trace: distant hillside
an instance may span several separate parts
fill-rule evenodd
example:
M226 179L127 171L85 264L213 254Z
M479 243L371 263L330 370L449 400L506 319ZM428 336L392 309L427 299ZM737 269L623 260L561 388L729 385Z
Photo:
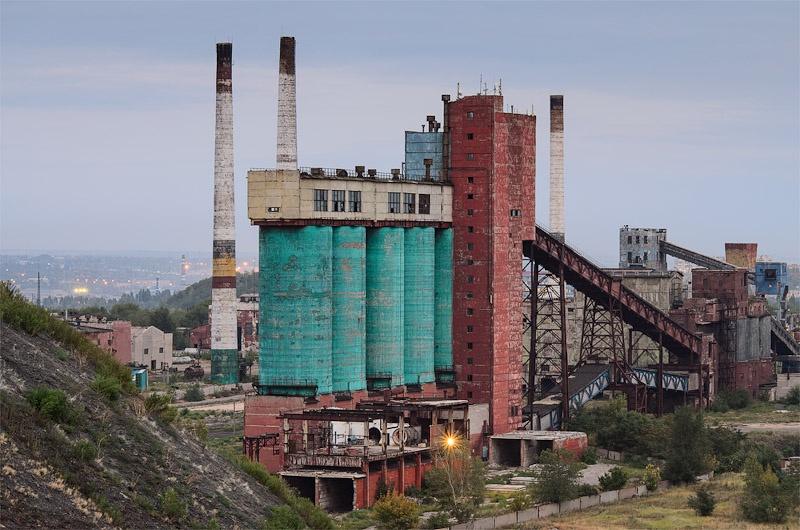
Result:
M193 427L157 396L145 399L130 383L130 372L78 332L47 316L46 312L27 303L4 283L0 283L0 458L3 467L0 476L0 525L4 528L258 528L282 509L283 502L256 480L213 451L206 448L187 432Z
M207 278L188 286L187 288L176 293L162 302L167 307L171 309L189 309L202 302L211 299L211 278ZM237 295L239 295L258 292L258 274L254 272L251 273L237 274Z

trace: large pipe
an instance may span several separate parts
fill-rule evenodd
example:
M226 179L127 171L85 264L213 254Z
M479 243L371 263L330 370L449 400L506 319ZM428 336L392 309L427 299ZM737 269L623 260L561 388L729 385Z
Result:
M213 256L212 283L211 352L211 381L217 383L234 383L238 381L238 362L236 296L235 229L233 149L232 60L232 43L217 43L216 110L214 178Z
M563 95L550 95L550 218L549 227L551 234L563 242L565 235L564 216L564 128Z
M281 37L279 67L277 152L277 170L297 170L297 134L296 111L296 85L295 62L295 37Z

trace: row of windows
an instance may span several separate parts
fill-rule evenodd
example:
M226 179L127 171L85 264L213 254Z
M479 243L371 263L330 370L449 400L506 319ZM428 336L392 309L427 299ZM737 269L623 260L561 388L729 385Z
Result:
M332 212L362 212L361 191L348 191L347 211L345 208L345 190L332 190ZM402 193L402 204L400 192L388 192L388 213L401 213L411 214L416 213L417 205L417 194L409 193ZM322 189L314 189L314 211L328 211L328 190ZM430 214L430 194L419 194L419 214Z
M628 244L632 244L633 240L633 236L629 235L628 237L627 235L627 242ZM648 236L644 234L643 238L643 242L644 244L648 244ZM636 244L640 244L640 237L638 234L636 237L635 235Z
M322 189L314 189L314 211L328 211L328 190ZM345 212L345 190L332 190L332 211L337 212ZM348 191L348 207L347 211L352 212L361 212L361 191Z

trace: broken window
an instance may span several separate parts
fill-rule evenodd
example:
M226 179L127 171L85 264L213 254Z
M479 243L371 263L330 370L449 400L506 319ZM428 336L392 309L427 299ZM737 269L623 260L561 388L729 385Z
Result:
M419 194L419 214L430 214L430 194Z
M404 213L411 214L415 213L415 208L416 198L415 194L411 193L404 193L403 195L404 209Z
M388 192L388 203L389 213L400 213L400 192Z
M320 189L314 189L314 211L328 211L328 190Z
M345 190L333 190L332 192L333 212L345 212Z
M349 191L349 212L361 212L361 191Z

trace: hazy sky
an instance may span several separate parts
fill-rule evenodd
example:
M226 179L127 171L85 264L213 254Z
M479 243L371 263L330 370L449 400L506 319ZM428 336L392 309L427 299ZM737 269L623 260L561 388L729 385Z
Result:
M428 113L442 118L441 94L478 93L481 77L490 89L501 80L505 106L538 114L537 219L546 226L549 216L549 94L565 95L565 211L567 240L602 264L616 266L620 226L667 228L670 241L708 255L724 255L724 242L758 242L760 254L800 263L800 2L220 2L24 2L0 1L0 248L4 250L161 250L211 253L216 41L233 41L233 74L237 244L240 257L256 255L257 232L246 217L246 170L275 166L278 46L281 34L297 37L299 163L303 166L396 168L404 158L404 130L420 130Z

